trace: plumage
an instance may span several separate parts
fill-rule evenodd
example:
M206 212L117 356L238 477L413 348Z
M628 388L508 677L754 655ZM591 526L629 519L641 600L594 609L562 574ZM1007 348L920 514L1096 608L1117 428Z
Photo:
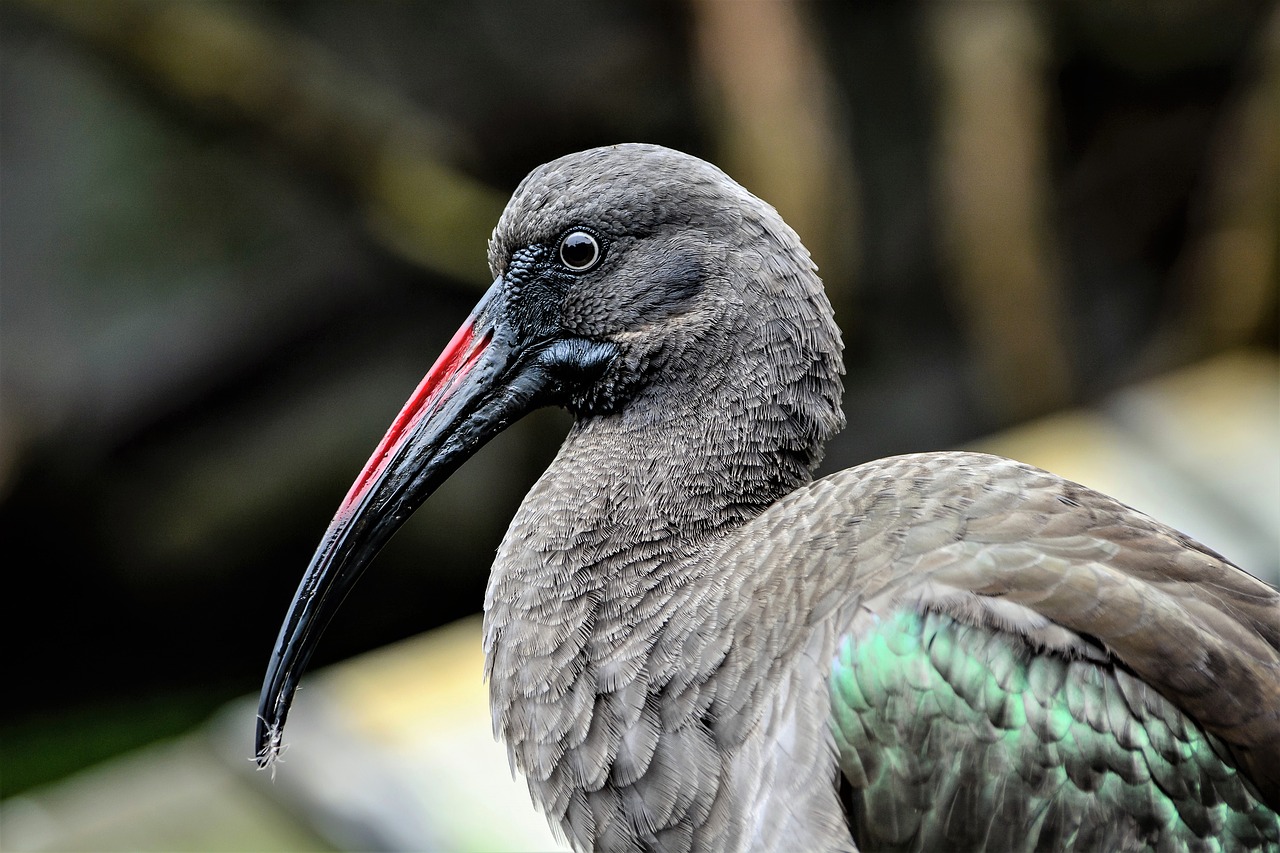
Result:
M1128 849L1280 849L1280 594L1205 547L1115 500L1013 460L971 453L924 453L879 460L812 481L824 442L842 426L840 336L808 252L776 213L708 163L656 146L622 145L574 154L536 169L517 189L489 243L495 285L426 378L342 505L287 617L263 692L260 760L272 759L292 692L323 624L380 545L445 476L501 428L536 405L563 405L577 416L560 451L519 509L495 559L485 600L485 647L494 729L528 779L534 801L579 850Z

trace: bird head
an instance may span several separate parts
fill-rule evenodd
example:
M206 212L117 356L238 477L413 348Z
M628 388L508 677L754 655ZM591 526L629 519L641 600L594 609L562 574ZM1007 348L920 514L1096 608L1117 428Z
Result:
M295 689L323 629L353 584L383 545L440 483L493 436L537 406L561 405L580 418L614 417L653 395L690 401L714 388L763 405L774 388L787 394L772 407L793 435L786 449L808 473L827 438L844 424L840 409L840 338L815 268L799 239L772 209L707 162L658 146L633 144L594 149L555 160L536 169L517 188L488 243L493 284L406 403L339 507L296 593L271 658L259 705L258 760L264 767L278 754L282 729Z

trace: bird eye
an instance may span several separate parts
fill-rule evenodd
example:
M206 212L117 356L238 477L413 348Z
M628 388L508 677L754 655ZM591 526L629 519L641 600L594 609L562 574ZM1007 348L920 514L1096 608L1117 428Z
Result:
M575 272L583 272L593 267L599 260L601 256L601 251L599 243L595 237L586 231L571 231L561 239L559 249L559 257L564 266Z

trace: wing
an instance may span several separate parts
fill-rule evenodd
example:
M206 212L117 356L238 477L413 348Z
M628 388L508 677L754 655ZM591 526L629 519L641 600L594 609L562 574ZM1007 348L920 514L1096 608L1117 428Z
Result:
M1100 727L1107 738L1159 740L1131 727L1191 725L1186 737L1148 746L1179 754L1202 747L1245 775L1270 810L1280 809L1280 594L1200 544L1113 499L1029 466L996 457L962 452L893 457L836 474L797 491L748 525L723 555L753 577L752 625L808 626L830 637L835 668L872 674L876 645L915 641L936 657L902 650L896 663L877 662L878 671L902 677L898 690L935 695L942 689L979 689L994 668L1003 680L1039 692L1014 704L1024 708L1038 695L1044 716L1022 721L1027 727L1072 723L1059 715L1075 690L1075 724ZM746 629L737 639L772 661L788 658L787 646L811 643L805 631ZM976 723L952 719L953 734L918 732L936 745L963 742L960 731ZM851 712L856 701L833 682L836 711ZM1108 689L1127 717L1107 720ZM1092 679L1098 692L1092 706L1081 691ZM893 698L893 686L877 682L878 696Z

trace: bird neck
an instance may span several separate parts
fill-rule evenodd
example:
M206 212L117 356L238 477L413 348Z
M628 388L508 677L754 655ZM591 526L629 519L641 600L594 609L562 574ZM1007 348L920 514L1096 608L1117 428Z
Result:
M512 619L520 609L543 613L551 604L584 597L624 607L628 597L640 596L662 577L677 582L698 568L691 558L709 540L736 528L812 478L824 442L840 425L838 360L817 357L783 366L756 353L727 350L718 362L678 376L670 372L649 398L642 393L629 405L612 414L578 418L552 464L528 494L512 522L493 567L486 609L499 608ZM777 374L781 369L792 374L783 382Z
M812 402L799 397L797 390L762 374L769 368L759 359L742 357L688 371L687 376L670 376L648 396L644 394L616 414L577 419L555 460L526 500L512 526L512 533L541 548L567 533L576 541L594 540L607 551L628 551L661 537L675 557L711 534L738 526L812 478L831 425L815 425ZM564 506L568 511L557 517L547 507Z
M661 399L641 400L611 415L578 419L557 455L518 511L495 559L484 604L486 668L495 732L505 741L514 764L529 778L531 795L570 832L563 816L569 790L588 787L581 774L596 771L559 769L569 748L579 746L591 723L609 694L626 701L659 687L648 680L671 678L672 671L645 666L655 638L670 624L670 603L698 595L700 612L733 581L727 577L710 584L702 575L713 562L698 557L729 533L811 478L821 444L813 438L838 424L838 390L826 397L821 428L806 422L810 408L804 399L761 391L776 387L744 373L730 379L723 363L687 387L666 383ZM605 774L620 745L610 742L598 759ZM606 738L622 737L606 727ZM571 761L590 763L583 753Z
M736 529L812 478L823 444L841 426L839 336L815 277L800 308L763 297L735 321L698 323L695 332L668 334L662 353L624 352L632 376L647 366L661 372L624 405L606 414L579 416L554 460L521 505L496 556L485 600L486 667L495 732L505 740L514 763L528 776L534 799L561 818L569 787L587 789L585 756L577 752L578 770L559 771L567 750L580 744L600 702L627 701L659 687L675 670L645 664L657 636L671 627L669 607L696 596L700 613L734 581L704 576L714 562L700 557ZM621 737L606 724L605 738Z

